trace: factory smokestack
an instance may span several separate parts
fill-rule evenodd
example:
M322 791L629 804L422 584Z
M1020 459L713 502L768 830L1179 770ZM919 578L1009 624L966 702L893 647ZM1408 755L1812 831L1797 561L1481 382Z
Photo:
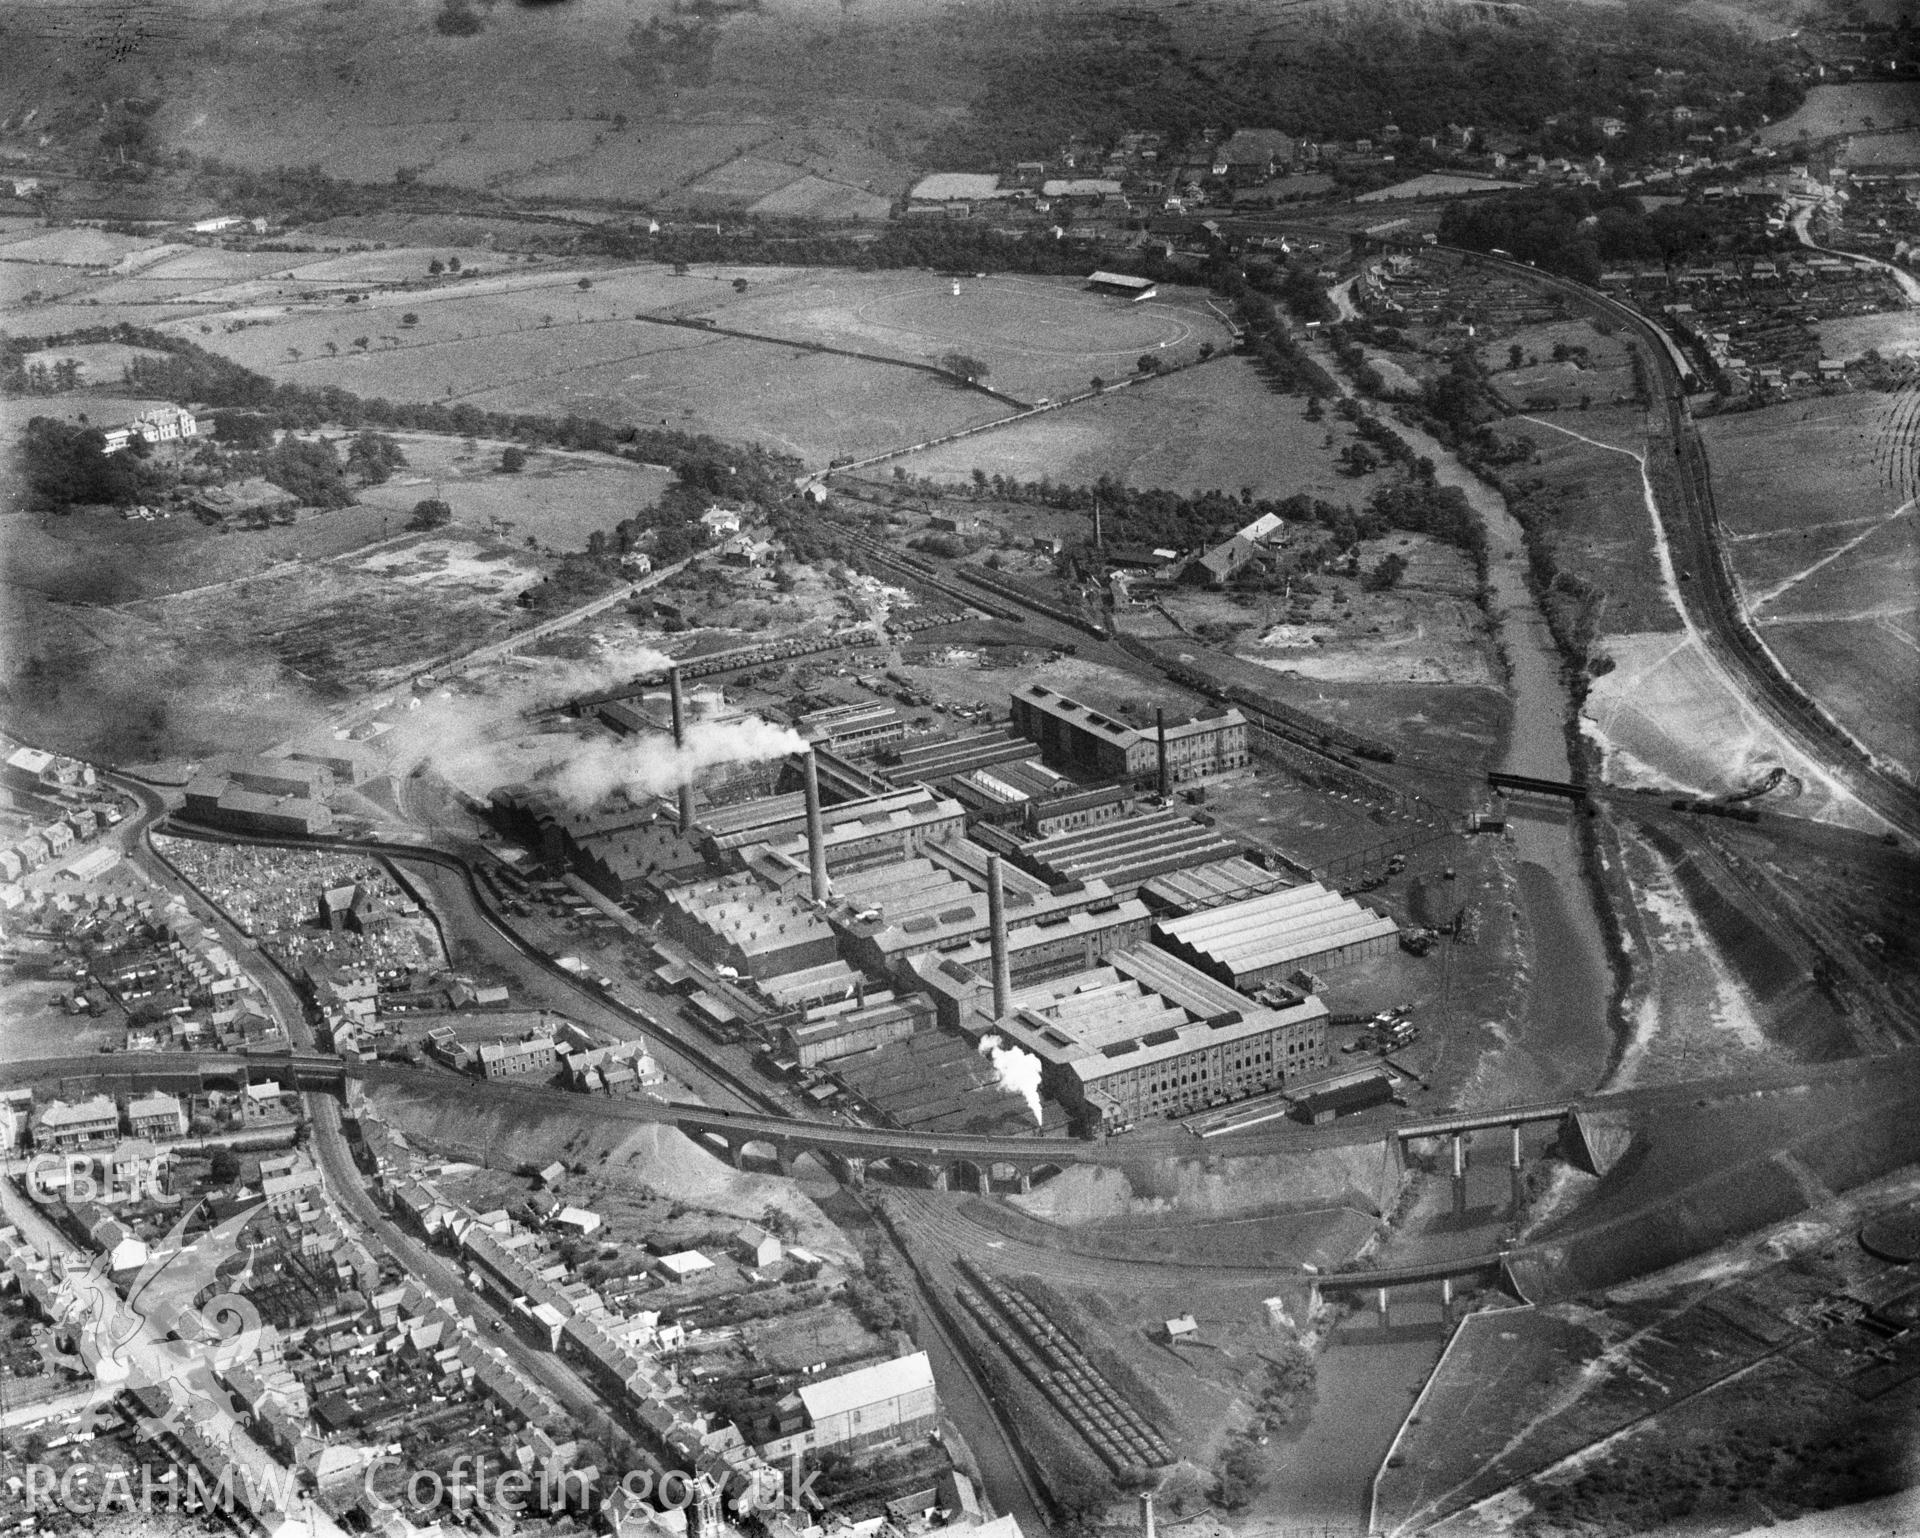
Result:
M813 749L808 749L803 758L806 825L813 901L825 903L830 896L820 799L817 760Z
M1157 794L1164 799L1169 793L1170 784L1165 714L1164 707L1156 707L1157 754Z
M677 753L685 750L685 713L681 671L677 666L668 671L672 733ZM691 831L694 818L693 784L690 776L678 787L678 825L680 833L685 834Z
M1011 1011L1011 978L1005 910L1004 885L1001 856L989 853L987 867L994 1019L1004 1019Z
M1156 1525L1154 1505L1154 1492L1150 1490L1141 1491L1140 1501L1143 1538L1156 1538Z

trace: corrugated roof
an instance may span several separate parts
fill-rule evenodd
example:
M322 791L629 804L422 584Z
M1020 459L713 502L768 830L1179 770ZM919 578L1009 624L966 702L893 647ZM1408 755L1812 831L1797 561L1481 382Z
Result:
M934 1381L927 1353L921 1352L815 1383L802 1385L797 1391L810 1418L817 1423L829 1417L858 1410L904 1395L933 1389Z

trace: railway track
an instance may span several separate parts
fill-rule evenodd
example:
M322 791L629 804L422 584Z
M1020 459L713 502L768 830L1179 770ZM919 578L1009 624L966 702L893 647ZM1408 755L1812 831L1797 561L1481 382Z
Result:
M1910 837L1920 838L1920 791L1878 761L1781 667L1748 619L1721 533L1709 457L1693 422L1670 338L1646 316L1610 295L1517 261L1449 247L1429 248L1526 279L1622 326L1646 343L1652 377L1665 411L1668 437L1681 487L1681 508L1671 507L1671 498L1656 498L1659 515L1677 563L1694 577L1680 586L1679 599L1704 638L1773 721L1864 804Z

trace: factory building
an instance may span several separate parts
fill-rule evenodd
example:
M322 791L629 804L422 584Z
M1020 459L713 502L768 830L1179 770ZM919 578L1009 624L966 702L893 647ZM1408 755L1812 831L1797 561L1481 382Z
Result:
M269 796L324 800L332 788L332 777L329 770L317 762L252 756L235 758L227 772L228 779L242 789Z
M1039 683L1022 685L1012 696L1012 719L1015 729L1040 746L1047 761L1066 770L1137 786L1151 786L1163 778L1169 787L1245 767L1249 761L1247 722L1237 709L1141 730L1108 717Z
M809 1009L803 1019L783 1029L782 1038L789 1057L800 1069L807 1070L908 1039L934 1026L935 1005L923 996L895 997L891 992L881 992L868 1001L850 1000Z
M850 869L914 855L928 842L963 832L965 812L957 802L937 797L921 785L824 807L820 814L828 870ZM737 868L750 847L761 843L788 857L806 860L806 795L796 792L709 810L699 819L706 847L717 864Z
M749 874L739 873L679 887L666 892L663 919L668 934L695 949L714 965L730 965L745 976L760 979L829 963L836 959L835 937L822 914L786 892L768 892Z
M1141 885L1138 894L1157 915L1180 916L1283 890L1294 884L1293 878L1279 872L1268 870L1236 855L1156 876Z
M959 955L987 954L991 922L984 878L976 883L965 859L956 854L964 842L931 847L917 859L835 879L835 920L847 960L871 973L899 977L912 958L931 951ZM1149 915L1142 904L1121 902L1099 881L1049 887L1018 871L1007 873L1005 909L1015 970L1036 973L1109 945L1138 943L1146 937Z
M994 1023L994 1030L1042 1060L1042 1092L1062 1105L1079 1123L1114 1131L1154 1116L1183 1114L1228 1099L1278 1088L1298 1076L1314 1074L1327 1066L1327 1007L1311 996L1280 1010L1255 1005L1225 985L1151 946L1109 953L1099 966L1015 991L1012 1013Z
M802 715L797 723L799 732L811 743L847 758L866 758L882 748L906 739L906 722L895 707L878 701L826 708Z
M896 785L921 784L932 785L941 780L1029 757L1033 743L1010 729L1003 727L959 737L929 741L901 748L893 756L893 763L882 772Z
M1136 898L1121 902L1108 894L1100 904L1062 915L1055 911L1009 929L1007 946L1009 970L1014 981L1028 982L1090 967L1105 950L1145 944L1151 929L1151 915ZM990 938L984 934L963 944L946 944L936 951L924 950L908 952L916 976L927 977L927 961L939 966L951 962L966 971L986 971L992 960ZM1014 923L1013 898L1008 899L1010 925Z
M1132 896L1145 881L1165 873L1239 854L1240 844L1185 813L1172 810L1152 810L1022 843L997 829L978 830L979 842L1051 884L1075 880L1102 880L1118 895Z
M312 836L333 831L332 812L324 801L295 795L277 795L252 791L222 777L202 775L189 782L185 794L185 813L191 820L244 833L281 834Z
M1155 941L1174 955L1242 991L1285 980L1298 968L1318 972L1385 951L1394 943L1398 931L1394 922L1314 882L1159 922L1155 927Z

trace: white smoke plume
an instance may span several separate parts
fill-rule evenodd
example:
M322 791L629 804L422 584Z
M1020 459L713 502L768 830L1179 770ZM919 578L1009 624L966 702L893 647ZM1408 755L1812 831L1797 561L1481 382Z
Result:
M989 1056L1003 1084L1021 1094L1031 1107L1037 1123L1043 1119L1040 1090L1043 1063L1037 1056L997 1035L989 1034L982 1038L978 1051Z
M573 807L584 809L597 805L616 790L625 790L631 798L665 795L718 765L761 761L807 750L807 740L792 729L752 718L695 722L687 727L685 745L677 749L664 738L636 737L617 742L591 741L569 756L553 781L553 791Z
M541 657L518 659L490 670L477 693L456 684L446 691L421 695L419 708L407 711L379 741L397 773L403 773L423 758L439 773L478 794L525 772L510 763L501 743L522 728L525 715L572 698L665 671L674 660L649 646L638 645L609 648L589 661Z

